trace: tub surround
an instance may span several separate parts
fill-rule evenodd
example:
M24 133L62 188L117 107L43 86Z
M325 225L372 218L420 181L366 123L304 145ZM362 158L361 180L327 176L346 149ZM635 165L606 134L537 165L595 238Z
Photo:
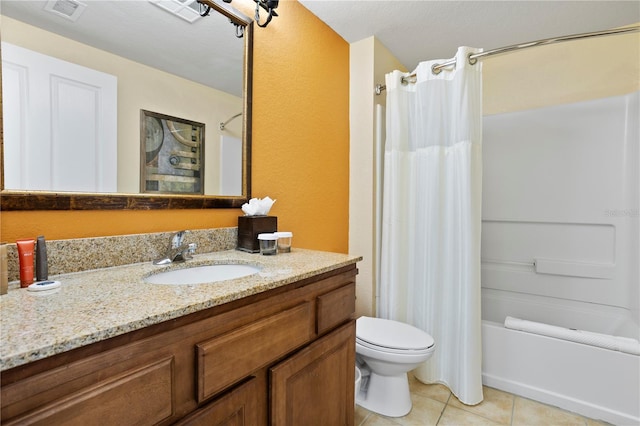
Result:
M640 91L580 102L485 116L483 123L483 182L482 267L483 371L485 384L616 424L640 424L640 356L504 328L505 318L514 317L552 326L636 339L640 336L638 259L640 255L638 242L639 142ZM584 93L594 93L591 86Z
M231 250L196 255L193 260L164 267L155 266L148 262L54 276L63 283L60 289L49 292L36 293L14 288L0 298L2 316L0 320L2 344L0 358L2 371L127 333L214 307L355 264L361 257L293 248L290 253L273 256L264 256ZM244 263L262 266L261 272L252 276L215 283L194 285L161 285L144 283L143 277L165 270L211 264L216 263ZM116 254L127 257L131 250L127 249Z

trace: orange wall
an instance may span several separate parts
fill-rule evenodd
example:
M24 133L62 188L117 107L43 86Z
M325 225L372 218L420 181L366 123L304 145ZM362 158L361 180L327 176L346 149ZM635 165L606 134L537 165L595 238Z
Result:
M256 28L254 36L253 157L252 196L261 198L267 196L277 200L270 214L278 216L279 229L294 231L294 246L340 252L348 251L349 152L349 45L341 38L296 1L280 1L279 14L267 28ZM214 209L205 210L24 212L0 212L1 241L12 242L19 238L45 235L49 240L178 230L236 226L241 209ZM233 6L253 15L253 0L235 0Z

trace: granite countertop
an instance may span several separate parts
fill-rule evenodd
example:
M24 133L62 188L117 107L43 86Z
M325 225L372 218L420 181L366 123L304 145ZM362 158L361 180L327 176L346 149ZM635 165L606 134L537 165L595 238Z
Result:
M292 248L292 253L285 253L274 256L264 256L232 250L197 255L189 261L166 266L156 266L149 262L49 277L62 283L60 288L42 292L32 292L25 289L12 289L8 294L0 296L0 372L5 370L129 332L252 295L355 263L363 258L349 255ZM166 270L206 265L218 263L233 263L259 265L262 269L259 273L247 277L213 283L190 285L166 285L145 283L143 277Z

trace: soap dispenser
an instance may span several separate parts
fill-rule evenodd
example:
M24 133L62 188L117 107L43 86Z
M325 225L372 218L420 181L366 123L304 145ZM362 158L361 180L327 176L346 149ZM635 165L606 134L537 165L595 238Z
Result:
M36 281L46 281L48 278L48 269L47 252L45 238L44 236L38 236L36 242Z

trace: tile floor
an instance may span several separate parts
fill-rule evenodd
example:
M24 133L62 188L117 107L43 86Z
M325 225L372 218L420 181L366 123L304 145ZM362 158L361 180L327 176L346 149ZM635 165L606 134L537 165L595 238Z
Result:
M384 426L413 425L417 426L444 425L466 426L471 425L553 426L560 425L601 426L607 423L589 419L579 415L495 389L487 387L483 388L484 401L476 406L467 406L459 402L457 398L443 385L426 385L416 380L409 372L411 393L413 405L412 411L406 416L401 418L391 418L378 415L356 405L355 416L355 426Z

